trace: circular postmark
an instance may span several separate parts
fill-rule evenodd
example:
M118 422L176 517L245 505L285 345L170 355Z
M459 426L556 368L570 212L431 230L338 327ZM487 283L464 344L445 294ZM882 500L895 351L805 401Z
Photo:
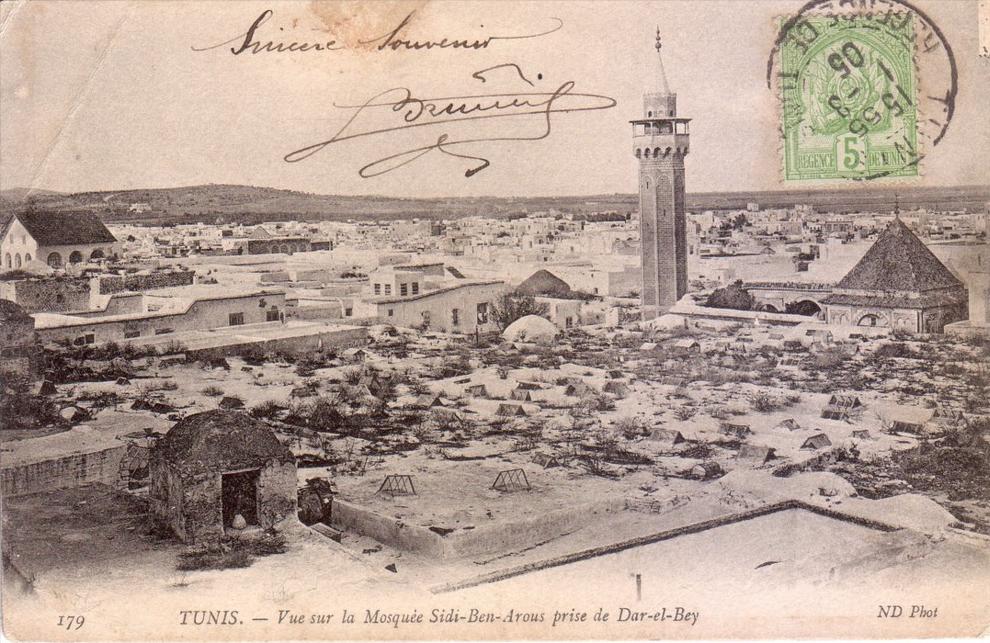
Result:
M957 92L957 69L951 46L940 29L926 14L905 0L810 0L795 15L779 19L779 30L767 64L767 86L779 96L784 180L843 179L867 180L885 177L907 177L919 175L922 159L941 142L952 120Z

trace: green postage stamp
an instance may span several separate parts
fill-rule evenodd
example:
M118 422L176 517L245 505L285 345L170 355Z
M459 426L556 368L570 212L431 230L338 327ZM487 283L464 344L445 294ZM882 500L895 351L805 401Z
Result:
M784 144L784 176L786 180L842 179L916 176L921 156L918 151L915 50L912 14L904 12L886 16L882 23L873 15L824 15L808 16L785 26L780 47L780 83Z

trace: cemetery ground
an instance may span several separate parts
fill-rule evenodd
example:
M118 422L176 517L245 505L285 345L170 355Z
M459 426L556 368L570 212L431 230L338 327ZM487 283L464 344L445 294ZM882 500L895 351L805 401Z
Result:
M375 327L371 344L359 350L293 356L249 350L239 357L197 358L173 344L148 355L125 346L63 351L56 355L52 392L10 387L4 403L21 409L19 425L1 431L4 466L130 442L146 446L188 414L215 408L240 409L266 422L296 455L300 489L328 489L334 498L391 521L430 531L443 543L477 542L482 531L491 535L491 543L444 559L338 525L339 544L300 525L289 528L285 553L250 558L247 569L179 570L185 547L153 530L146 507L146 472L135 466L127 490L111 491L98 485L7 500L4 515L5 553L12 542L35 583L66 589L101 574L108 585L126 581L140 570L147 590L181 595L186 586L222 586L227 579L247 579L251 569L297 568L303 578L318 560L334 561L355 584L391 583L421 591L486 573L615 543L791 499L928 532L949 527L990 534L986 345L944 337L909 338L836 333L825 338L802 328L712 326L700 327L573 330L552 345L502 343L497 337L460 339ZM532 524L545 531L532 538L511 535ZM310 505L307 522L334 524ZM55 548L59 565L38 564ZM112 518L96 525L93 506Z

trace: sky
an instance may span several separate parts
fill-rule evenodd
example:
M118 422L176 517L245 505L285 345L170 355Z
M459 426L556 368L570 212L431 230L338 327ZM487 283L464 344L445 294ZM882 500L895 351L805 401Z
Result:
M655 84L655 29L662 31L664 65L670 86L678 95L678 115L692 118L686 182L689 192L823 187L821 183L783 181L777 98L765 85L766 64L776 35L776 18L798 11L803 1L579 2L465 3L412 0L386 2L86 2L37 0L0 6L0 188L26 187L64 191L110 190L218 183L251 184L330 194L412 197L581 195L636 191L636 168L629 120L641 117L643 90ZM990 59L977 57L977 0L915 0L944 32L957 57L959 90L955 114L942 142L927 153L917 185L986 184L990 165ZM394 101L404 86L413 97L455 97L493 93L552 93L570 80L573 93L593 94L599 98L566 97L555 104L562 108L614 104L613 108L551 113L549 134L539 140L489 140L435 149L439 139L532 138L546 131L545 115L489 119L396 130L407 114L384 106L357 111L339 107L364 103L380 94ZM363 42L389 33L411 12L412 18L399 37L426 40L551 33L535 38L493 40L486 49L378 50ZM256 40L335 42L336 50L232 55L253 22L269 8L274 13L257 28ZM354 115L348 134L383 128L382 133L336 142L297 162L285 162L286 154L331 139ZM403 166L367 179L358 172L368 164L427 146L435 147ZM484 164L489 164L468 178L464 171ZM372 164L369 174L389 166Z

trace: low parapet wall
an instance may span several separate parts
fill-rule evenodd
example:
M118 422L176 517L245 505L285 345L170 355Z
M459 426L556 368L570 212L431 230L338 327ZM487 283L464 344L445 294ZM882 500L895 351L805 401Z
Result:
M352 531L372 538L386 545L407 551L415 552L436 558L444 558L444 548L440 535L423 526L411 525L400 519L380 514L348 502L334 498L331 505L331 526L346 531Z
M593 558L700 532L730 524L789 510L802 510L883 532L897 531L900 527L793 499L770 504L740 512L726 515L611 544L571 553L549 559L529 563L434 587L430 591L435 594L446 593L480 585L497 582L541 570L570 564Z
M26 464L0 468L0 492L4 496L13 496L79 486L87 483L98 482L118 488L127 484L126 469L122 470L122 464L129 448L126 444L102 450L77 454Z
M678 315L688 317L696 317L749 324L761 323L769 325L794 326L801 324L820 322L824 328L824 322L808 316L793 314L776 313L761 311L746 311L723 308L708 307L684 304L679 303L669 310L668 314Z
M450 559L503 552L544 542L578 529L602 514L624 510L625 504L622 499L592 503L545 513L538 516L517 521L496 523L469 530L462 529L443 535L422 526L409 524L403 520L382 514L336 498L332 501L331 526L370 537L386 545L440 559Z

